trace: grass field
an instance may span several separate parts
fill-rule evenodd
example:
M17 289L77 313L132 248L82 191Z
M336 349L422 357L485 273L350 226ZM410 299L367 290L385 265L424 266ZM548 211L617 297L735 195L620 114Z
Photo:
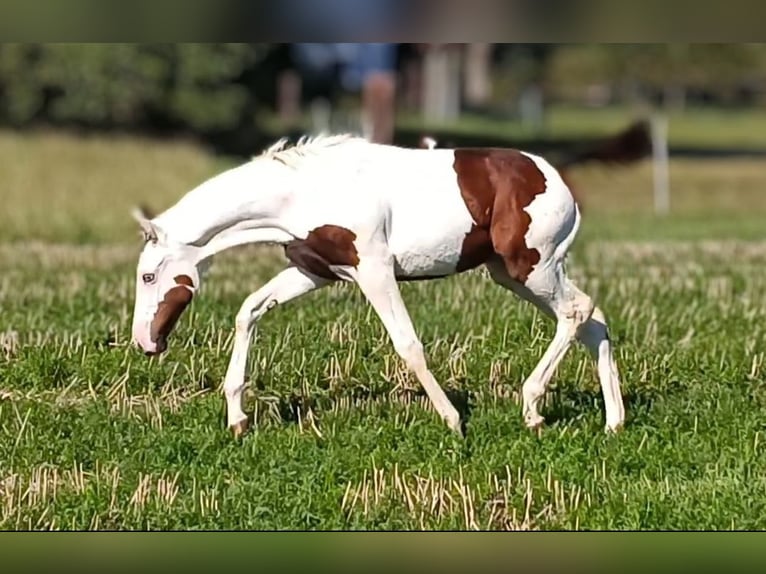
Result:
M141 242L127 209L136 202L149 200L157 210L168 206L187 189L227 165L187 143L161 144L125 138L76 139L58 134L0 135L3 210L0 214L0 527L6 529L733 529L766 528L765 379L766 295L766 177L760 161L674 161L672 167L673 215L663 219L651 216L651 166L579 169L572 177L585 191L585 221L569 267L573 276L598 302L610 319L626 397L627 426L618 437L603 434L603 407L594 367L582 348L574 347L559 368L543 409L548 423L539 436L523 428L519 398L521 386L552 336L554 325L476 272L435 282L401 286L435 375L470 410L465 440L449 434L395 355L381 326L354 286L338 285L279 308L264 317L251 352L251 383L246 406L255 413L256 431L235 442L225 427L224 404L219 388L228 360L234 315L242 299L281 267L282 255L272 248L247 247L222 255L214 264L201 295L179 325L167 354L151 361L129 346L134 267Z

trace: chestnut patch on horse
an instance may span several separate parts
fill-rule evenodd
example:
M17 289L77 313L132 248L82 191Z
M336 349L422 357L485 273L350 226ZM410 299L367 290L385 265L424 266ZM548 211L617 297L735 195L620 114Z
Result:
M488 228L473 225L470 231L466 234L461 247L461 252L456 267L456 272L461 272L472 269L486 262L494 253Z
M347 266L356 267L359 262L358 252L354 243L356 237L355 233L343 227L334 225L324 225L311 230L305 239L296 239L286 244L284 248L286 257L296 266L317 276L331 280L335 280L339 277L331 270L329 266Z
M455 150L453 167L456 172L461 195L475 223L465 238L457 266L458 271L468 270L485 262L495 253L501 257L510 276L520 282L525 282L534 267L539 262L540 256L538 250L526 246L525 237L532 220L524 208L531 204L535 197L546 190L545 177L534 162L517 150L465 148Z
M164 342L173 329L180 316L191 301L193 297L193 292L186 287L194 287L192 279L186 275L180 275L173 278L177 286L170 289L165 295L163 299L160 303L150 326L150 337L153 342Z
M192 279L189 276L185 275L179 275L174 278L174 280L177 284L181 285L185 285L193 288L194 286Z

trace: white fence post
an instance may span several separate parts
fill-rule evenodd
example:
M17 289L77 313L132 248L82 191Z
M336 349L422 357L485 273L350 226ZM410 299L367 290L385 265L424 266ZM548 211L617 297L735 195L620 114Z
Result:
M454 46L431 46L424 55L422 65L423 74L422 105L423 115L426 120L437 122L447 122L456 119L460 113L460 107L461 85L460 81L461 67L461 54Z
M669 162L668 155L668 143L667 139L668 127L668 122L667 117L657 114L652 117L651 124L651 131L653 155L654 193L654 208L656 214L667 215L670 210Z

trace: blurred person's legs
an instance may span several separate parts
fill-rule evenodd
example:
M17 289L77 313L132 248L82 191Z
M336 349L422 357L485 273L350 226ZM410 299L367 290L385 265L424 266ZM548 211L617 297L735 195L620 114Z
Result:
M293 46L295 60L301 77L297 79L302 85L304 91L321 93L325 97L332 96L330 87L340 68L342 78L341 83L344 90L361 93L361 124L364 135L371 141L378 143L393 143L397 79L397 44L332 44L300 43ZM313 101L311 106L315 127L327 128L328 123L327 110L320 114L314 111L326 108L326 102ZM288 77L285 85L280 85L285 91L285 103L288 105L292 80Z
M297 43L292 45L293 55L300 78L302 99L307 101L311 119L311 128L314 133L330 131L331 124L332 106L337 97L337 82L338 72L352 57L353 51L348 44L328 43Z
M369 127L368 136L371 142L389 144L393 142L395 111L396 81L395 74L388 72L372 72L365 80L362 96L363 120Z
M280 120L285 124L291 126L295 124L300 116L301 104L301 77L294 69L287 69L280 72L277 81L277 109Z
M355 52L355 56L350 66L350 71L361 84L362 114L361 120L365 136L372 142L389 144L393 142L396 101L396 70L397 44L376 43L374 44L359 44Z
M422 96L421 92L422 88L422 55L420 50L414 44L405 44L401 49L402 58L401 63L401 101L407 111L419 111L421 107Z

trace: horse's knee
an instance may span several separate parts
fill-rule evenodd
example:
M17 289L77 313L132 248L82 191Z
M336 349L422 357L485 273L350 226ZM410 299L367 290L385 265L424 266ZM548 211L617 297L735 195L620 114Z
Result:
M582 293L578 293L563 305L562 314L560 318L572 324L573 327L577 329L590 320L595 309L595 306L591 298L587 295Z
M241 309L237 314L235 318L235 328L237 333L241 335L247 334L251 326L252 322L252 310L248 308L249 309Z

